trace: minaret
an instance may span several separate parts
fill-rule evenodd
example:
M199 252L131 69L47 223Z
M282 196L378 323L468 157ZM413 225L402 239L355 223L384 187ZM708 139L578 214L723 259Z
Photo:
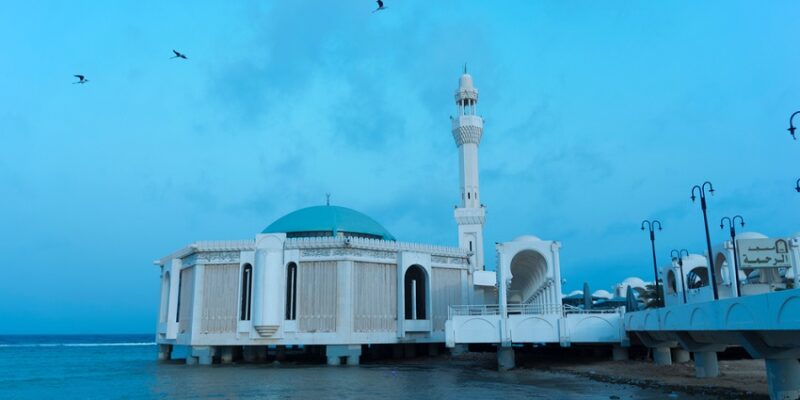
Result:
M483 247L483 227L485 220L485 210L480 201L478 169L478 148L483 130L483 119L475 114L478 97L478 91L473 87L472 77L467 73L465 65L464 73L459 80L459 87L455 93L455 99L458 110L457 116L452 119L452 133L459 151L459 168L461 196L461 205L455 209L455 218L458 225L459 247L466 249L474 254L473 261L477 269L485 269Z

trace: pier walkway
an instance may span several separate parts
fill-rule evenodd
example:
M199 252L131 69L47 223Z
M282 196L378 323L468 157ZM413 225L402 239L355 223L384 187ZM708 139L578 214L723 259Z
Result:
M671 363L671 348L679 348L694 353L697 377L719 376L717 353L730 346L741 346L754 358L765 359L771 398L776 399L800 399L800 298L800 288L742 297L737 297L699 303L677 305L628 313L624 314L624 329L631 335L635 335L647 346L653 348L655 361L664 364Z

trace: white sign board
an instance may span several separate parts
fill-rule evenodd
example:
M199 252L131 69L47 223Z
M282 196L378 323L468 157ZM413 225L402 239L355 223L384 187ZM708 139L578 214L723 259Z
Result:
M784 239L739 239L737 242L737 251L739 254L739 268L787 268L791 267L789 242Z

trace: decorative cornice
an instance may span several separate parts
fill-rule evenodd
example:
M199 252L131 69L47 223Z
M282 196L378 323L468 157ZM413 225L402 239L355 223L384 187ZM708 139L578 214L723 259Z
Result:
M332 237L314 237L310 238L290 238L285 241L284 245L285 249L327 249L342 248L347 249L370 250L389 252L409 251L441 256L467 258L468 255L466 250L459 248L413 243L379 240L381 239Z
M240 251L214 251L212 252L198 252L190 255L182 259L182 263L184 266L201 264L217 264L238 263L240 259Z

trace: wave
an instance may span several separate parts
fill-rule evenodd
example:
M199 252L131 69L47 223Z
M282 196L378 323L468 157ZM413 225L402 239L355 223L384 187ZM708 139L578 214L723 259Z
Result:
M25 348L48 347L104 347L127 346L153 346L158 343L153 342L131 342L127 343L30 343L8 344L0 344L0 348Z

